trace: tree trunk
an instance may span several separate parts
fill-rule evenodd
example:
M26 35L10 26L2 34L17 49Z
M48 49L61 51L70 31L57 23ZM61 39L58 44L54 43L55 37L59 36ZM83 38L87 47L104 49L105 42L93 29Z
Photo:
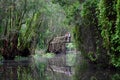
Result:
M2 46L0 50L0 51L2 55L5 60L12 60L16 57L14 56L21 56L25 57L29 56L31 52L30 52L29 48L25 47L24 49L20 50L18 48L18 33L16 33L12 35L10 34L9 38L5 38L1 39Z

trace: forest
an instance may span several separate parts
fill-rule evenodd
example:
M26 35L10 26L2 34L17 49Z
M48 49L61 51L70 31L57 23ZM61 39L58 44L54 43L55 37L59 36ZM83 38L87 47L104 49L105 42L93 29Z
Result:
M120 80L120 71L119 73L120 67L120 0L0 0L0 80L58 80ZM10 71L17 73L17 79L14 74L10 74L13 77L8 77L9 70ZM27 66L19 63L24 63L24 59L28 59ZM66 78L60 78L65 74L65 70L69 72L67 76L63 76ZM16 63L17 67L9 66L14 64L12 63ZM29 63L29 57L31 61L33 62ZM58 77L49 77L52 75ZM34 64L31 69L31 64ZM63 74L58 73L63 71ZM29 72L34 72L32 74ZM25 73L29 73L29 75L27 74ZM7 77L10 79L5 78Z

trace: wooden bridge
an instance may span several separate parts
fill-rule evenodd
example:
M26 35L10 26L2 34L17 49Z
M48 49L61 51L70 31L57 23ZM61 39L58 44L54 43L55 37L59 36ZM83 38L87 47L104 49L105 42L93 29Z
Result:
M58 53L62 53L66 54L66 43L69 43L70 42L70 38L67 36L59 36L61 37L56 37L50 40L50 43L49 41L47 52L50 52L58 54Z

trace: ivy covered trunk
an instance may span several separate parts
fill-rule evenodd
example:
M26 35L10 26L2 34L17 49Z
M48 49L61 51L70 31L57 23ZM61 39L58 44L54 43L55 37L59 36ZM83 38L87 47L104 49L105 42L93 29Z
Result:
M16 53L18 53L17 44L17 42L15 38L13 39L11 40L13 41L11 41L7 39L3 38L4 39L1 39L2 46L1 49L1 53L4 59L7 60L7 59L11 60L15 58Z
M30 55L31 53L30 49L27 47L20 49L18 47L18 34L16 33L14 34L13 34L11 38L2 38L0 41L2 45L1 48L0 52L5 60L12 60L16 57L14 56L21 56L26 57Z
M76 42L78 46L78 48L86 58L92 62L99 64L102 63L102 65L104 65L108 66L108 65L116 67L120 67L120 0L99 0L101 1L96 0L90 1L92 0L87 0L83 2L80 7L81 7L79 11L80 11L80 15L75 15L81 19L79 19L79 23L76 25L74 33Z
M76 26L75 29L74 33L76 42L78 46L78 49L82 51L82 53L86 58L92 62L94 62L98 64L102 63L102 65L110 65L116 67L120 67L120 62L119 64L120 58L120 23L120 1L118 0L99 0L101 1L96 0L90 1L92 0L86 0L85 2L81 3L80 15L76 15L81 19L78 19L79 21Z
M81 8L82 7L80 11L81 15L79 15L80 19L79 19L80 21L75 28L74 34L75 36L76 44L78 48L81 52L83 56L87 59L88 59L89 62L96 63L108 64L107 53L106 55L106 50L107 49L103 48L102 42L103 44L103 40L102 38L100 29L98 25L98 19L97 17L98 13L96 12L97 6L97 2L99 1L95 0L93 1L89 0L87 2L86 0L83 4L82 2Z
M104 42L103 41L104 46L107 50L107 55L108 53L110 60L109 58L109 63L116 67L120 67L120 62L119 64L120 59L119 55L120 57L120 1L118 0L108 0L110 1L106 0L101 0L99 4L99 8L100 12L99 17L99 23L101 27L101 34L103 38Z
M30 55L35 53L35 50L37 42L39 31L40 25L41 27L42 20L41 13L39 7L39 5L37 5L39 1L40 0L37 0L33 2L33 0L14 0L16 1L10 0L1 0L0 2L1 6L0 11L0 15L3 15L1 16L0 17L0 55L1 55L7 60L11 60L15 58L15 56L22 56L26 57ZM32 3L34 4L31 4Z

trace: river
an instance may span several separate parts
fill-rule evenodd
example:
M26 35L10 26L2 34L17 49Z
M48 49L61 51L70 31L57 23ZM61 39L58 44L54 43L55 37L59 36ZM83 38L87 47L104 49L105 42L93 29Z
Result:
M74 61L76 59L71 59L77 57L73 56L77 54L69 54L65 55L62 55L56 56L52 58L47 58L39 57L39 55L36 59L35 57L22 58L15 60L1 60L0 65L0 80L120 80L120 71L118 70L110 69L98 68L98 65L88 64L88 62L81 57L78 57L81 59ZM68 58L69 57L71 58Z

